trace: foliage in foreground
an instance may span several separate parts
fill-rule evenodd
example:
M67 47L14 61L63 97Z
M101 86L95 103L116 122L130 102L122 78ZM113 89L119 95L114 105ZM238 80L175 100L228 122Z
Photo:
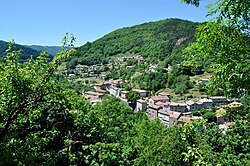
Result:
M250 116L239 117L236 123L224 134L215 123L207 123L202 121L184 125L183 127L174 126L170 127L165 126L158 121L149 121L144 113L139 113L136 114L116 98L112 97L106 98L103 102L93 106L88 102L74 92L66 89L52 78L54 72L63 57L69 55L71 51L62 51L60 55L51 62L48 62L48 54L42 53L36 61L31 60L24 64L20 64L18 60L18 52L9 50L6 58L1 60L0 73L0 90L1 94L0 103L0 165L96 165L207 165L209 164L214 165L218 164L225 165L249 165L250 155L250 126L249 121L245 118Z
M196 34L197 38L197 42L192 45L188 48L186 53L191 60L190 64L194 65L201 63L202 59L212 59L212 62L210 66L215 74L213 81L213 88L215 89L222 88L226 96L240 97L249 95L250 85L250 79L249 75L250 71L250 54L249 50L250 44L250 1L242 0L231 1L225 0L220 0L209 6L210 8L208 15L216 14L217 15L215 19L203 25L198 28ZM197 6L199 5L200 0L183 0L184 2L193 4Z

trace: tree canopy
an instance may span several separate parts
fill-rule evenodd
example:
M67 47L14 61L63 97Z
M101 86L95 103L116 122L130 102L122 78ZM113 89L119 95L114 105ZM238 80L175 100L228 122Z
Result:
M221 0L209 6L210 8L209 15L215 14L219 15L215 17L215 19L203 25L198 28L196 34L197 38L197 42L191 46L186 50L186 54L190 57L196 59L198 62L203 56L207 59L212 59L212 63L210 66L215 73L214 81L213 83L214 87L222 87L226 95L233 96L244 96L248 95L250 88L249 84L250 62L250 54L249 50L250 42L249 30L250 6L250 2L243 0L231 1L225 0ZM199 1L184 1L188 3L198 4Z
M180 50L195 39L194 36L195 30L200 23L195 23L190 21L178 19L168 19L155 22L150 22L130 27L122 28L116 30L93 42L88 42L82 46L78 48L74 56L69 59L70 61L77 60L77 63L90 65L95 64L107 63L108 58L120 54L137 54L149 59L151 61L159 61L164 59L169 56L173 53L180 52Z

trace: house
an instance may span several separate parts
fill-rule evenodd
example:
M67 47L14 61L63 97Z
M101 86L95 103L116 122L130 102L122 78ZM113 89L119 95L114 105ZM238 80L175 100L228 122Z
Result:
M169 102L163 102L159 101L155 103L155 105L160 106L164 108L164 106L169 105L171 103Z
M105 90L110 87L111 84L109 83L98 83L100 84L96 84L95 83L94 88L96 91L99 90Z
M187 104L186 103L182 103L170 102L171 103L167 103L164 107L164 110L170 111L183 112L187 112L188 111L187 106Z
M200 107L206 109L211 109L213 106L213 101L211 99L203 98L201 99L196 103L201 105L200 106Z
M189 116L181 116L178 120L178 124L190 123L191 121L191 117Z
M95 71L99 68L98 67L97 65L93 65L88 68L93 69L91 70Z
M117 97L119 96L119 92L120 92L119 88L112 86L111 86L107 88L107 91L109 91L109 93Z
M120 85L122 82L122 80L120 79L116 80L111 80L109 81L112 87L113 86L117 86L115 85L119 83Z
M169 125L174 125L178 119L181 115L181 113L180 112L168 111L163 110L159 110L158 113L158 118L160 121L161 122L164 124Z
M202 108L200 107L203 105L196 103L198 102L190 101L192 100L186 102L188 111L198 110Z
M89 73L82 73L81 76L84 77L88 77L89 75Z
M226 110L222 108L218 109L220 110L216 110L216 114L217 124L220 124L218 125L223 124L224 124L225 120L224 118L226 114Z
M163 102L169 102L170 100L168 96L152 96L149 100L149 105L156 105L154 104L160 101Z
M152 120L156 119L158 115L158 111L163 108L161 106L153 105L149 105L146 112L149 119Z
M147 91L145 90L137 89L133 89L131 90L135 91L139 93L141 98L146 98L147 96Z
M176 124L178 119L181 117L181 113L179 112L172 111L171 113L170 111L170 118L169 125L175 125Z
M97 102L101 102L104 95L104 94L96 92L90 91L86 91L88 92L83 92L83 94L84 98L88 99L92 104L96 104Z
M136 111L146 111L147 107L147 101L142 99L138 99L136 103Z
M186 115L182 116L179 118L177 123L179 124L177 125L183 125L185 123L189 123L193 121L194 120L198 119L202 119L202 117L195 116L191 117L192 116L184 116Z
M220 105L225 105L229 104L229 101L226 97L222 96L214 96L210 97L210 98L214 104L215 103L216 103Z
M226 108L243 108L243 104L239 102L234 101L234 102L231 103L223 107Z
M80 71L87 70L89 68L87 67L89 66L85 65L78 64L75 68L75 70Z
M106 88L105 84L101 83L97 84L96 85L95 83L94 88L97 92L97 90L102 90L100 89L104 90L106 89Z

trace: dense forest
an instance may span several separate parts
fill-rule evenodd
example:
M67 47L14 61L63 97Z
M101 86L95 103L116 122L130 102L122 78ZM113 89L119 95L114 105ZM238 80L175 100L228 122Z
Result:
M20 60L26 60L32 56L34 58L35 58L40 55L40 52L36 50L20 45L16 44L14 45L15 49L16 50L22 50L20 56ZM2 41L0 41L0 55L3 56L4 56L8 47L8 42Z
M196 23L189 21L178 19L168 19L155 22L150 22L139 25L119 29L112 32L97 40L92 43L88 42L82 46L78 48L76 52L70 59L70 67L73 67L77 64L86 64L88 65L104 63L104 64L108 62L108 57L113 56L119 54L125 54L127 53L140 55L147 58L151 61L161 61L163 60L172 54L176 54L191 42L195 41L195 30L200 23Z
M17 44L14 44L14 48L12 49L16 50L20 50L21 52L20 57L20 61L26 61L30 58L36 59L40 54L40 52L44 50L46 51L48 51L44 49L42 50L35 49L30 47ZM0 39L0 56L2 57L6 55L6 51L8 47L8 42L2 41ZM53 57L51 53L50 58L51 60Z
M135 113L121 101L114 97L108 95L104 96L103 102L93 105L72 89L76 89L66 80L57 76L57 70L60 64L66 60L77 61L88 64L104 62L105 58L120 53L125 53L132 50L146 58L153 57L152 61L166 57L171 49L171 54L179 49L178 40L185 37L181 32L176 34L182 35L172 39L170 43L166 42L167 49L161 55L161 45L155 42L150 45L138 45L142 51L140 52L127 43L128 48L121 46L117 47L118 53L111 49L118 43L110 43L110 50L108 43L99 45L104 38L76 49L74 48L59 51L52 61L49 54L42 51L35 60L20 62L20 54L15 44L9 43L4 49L0 65L0 165L177 165L191 166L196 165L219 165L223 166L234 165L240 166L245 165L250 165L250 105L249 88L250 59L249 49L250 1L240 0L236 1L220 0L212 8L209 14L217 13L213 21L199 26L196 33L197 40L182 51L192 63L199 62L203 59L212 59L211 68L214 73L214 79L210 82L216 89L219 85L225 87L226 94L234 94L240 99L244 107L239 109L233 108L226 108L225 118L229 119L231 124L227 130L222 129L215 123L206 119L198 119L184 125L166 126L157 120L149 121L144 112ZM186 76L180 76L174 80L175 75L165 75L160 77L158 72L152 74L146 73L139 77L135 82L142 82L154 81L156 86L146 85L150 89L157 89L162 86L160 81L175 87L174 81L184 82ZM70 48L74 39L66 37L62 48ZM198 7L200 0L182 0ZM143 27L152 23L147 23L136 27ZM163 21L158 21L159 25L166 23ZM157 53L150 52L154 47ZM181 73L186 70L173 70ZM138 28L139 34L144 33ZM187 80L186 86L191 86ZM190 22L180 21L184 24ZM173 18L166 21L171 22ZM99 50L98 47L104 48Z

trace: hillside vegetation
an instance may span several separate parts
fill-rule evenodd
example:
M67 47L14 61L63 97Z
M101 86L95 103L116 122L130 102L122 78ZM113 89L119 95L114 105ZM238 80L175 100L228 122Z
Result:
M32 57L34 59L35 59L39 56L41 51L45 50L46 51L50 54L49 56L50 60L54 58L53 57L51 53L52 52L45 49L37 50L39 49L31 48L31 47L18 44L14 44L13 46L13 50L21 50L21 54L19 56L20 61L22 62L23 61L28 61L26 60ZM8 47L8 42L7 42L0 40L0 57L5 57L6 55L6 51Z
M70 60L71 66L77 64L84 64L88 65L102 63L107 63L108 57L127 53L140 55L146 58L150 59L150 61L161 61L172 54L176 54L184 47L195 40L194 34L197 27L201 23L196 23L189 21L178 19L168 19L160 21L144 23L144 24L119 29L112 32L97 40L92 43L88 42L84 45L78 48L76 54L72 56Z
M24 61L31 57L31 56L36 59L40 54L40 51L35 50L31 48L26 47L18 44L14 44L14 50L22 50L20 56L20 60L23 61ZM8 47L8 42L2 41L0 39L0 55L1 57L6 55L6 51Z
M46 51L50 54L54 56L57 55L58 51L61 51L62 50L61 46L48 46L34 45L27 45L25 46L31 48L40 52L41 51Z

